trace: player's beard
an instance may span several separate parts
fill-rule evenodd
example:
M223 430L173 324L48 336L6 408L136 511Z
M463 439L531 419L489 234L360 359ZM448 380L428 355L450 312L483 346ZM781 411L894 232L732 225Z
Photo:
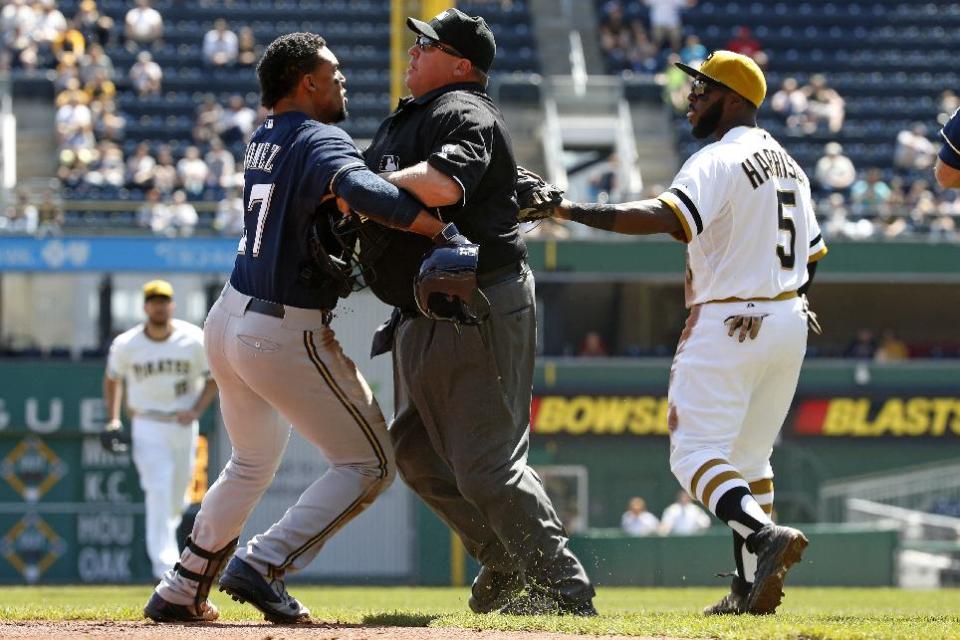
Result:
M342 122L348 118L348 112L346 106L342 105L339 110L335 115L332 121L333 123L337 123Z
M694 125L691 131L692 135L698 139L703 139L709 137L716 131L723 114L723 107L724 103L722 100L718 100L705 111L702 113L696 125Z

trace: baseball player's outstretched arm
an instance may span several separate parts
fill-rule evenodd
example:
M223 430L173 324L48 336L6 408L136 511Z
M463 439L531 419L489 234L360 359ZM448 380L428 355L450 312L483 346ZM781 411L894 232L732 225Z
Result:
M670 207L659 199L650 199L617 204L576 203L565 200L556 209L556 217L577 222L591 227L628 235L646 235L658 233L666 233L678 237L684 233L680 220Z
M459 203L463 200L464 192L462 186L454 179L432 166L428 162L424 161L406 168L382 176L396 186L409 192L427 207L437 207L453 205Z
M938 158L935 167L935 177L940 186L946 188L960 188L960 169L957 169L947 164Z

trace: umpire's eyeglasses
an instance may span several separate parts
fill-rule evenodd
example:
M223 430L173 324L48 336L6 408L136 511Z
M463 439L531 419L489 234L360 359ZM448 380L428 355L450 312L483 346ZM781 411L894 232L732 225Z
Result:
M416 46L422 51L426 51L430 48L434 48L455 57L463 58L465 56L455 49L446 45L442 44L436 40L423 35L419 35L416 40Z
M691 88L691 93L698 99L707 95L711 90L726 88L724 85L702 78L697 78L692 81Z

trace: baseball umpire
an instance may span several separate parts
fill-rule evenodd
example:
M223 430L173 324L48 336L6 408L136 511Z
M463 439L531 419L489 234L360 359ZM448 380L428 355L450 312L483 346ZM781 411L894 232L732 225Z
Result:
M331 224L341 219L333 195L385 225L434 236L447 228L410 197L369 171L349 136L332 124L346 117L345 80L335 56L316 34L294 33L277 38L267 48L257 67L263 104L273 112L254 133L245 153L245 230L230 280L208 315L204 329L206 353L220 389L224 423L232 445L232 457L203 500L193 531L176 567L166 573L144 609L145 616L159 622L196 622L217 619L217 608L206 599L215 578L234 551L245 522L275 475L289 438L290 423L325 456L331 466L270 529L240 547L219 581L220 589L260 609L270 622L287 623L308 619L309 611L285 590L284 574L307 566L328 538L364 509L390 484L395 472L393 453L381 410L355 364L344 355L329 325L334 304L351 290L342 247ZM445 237L461 238L455 229L446 229Z
M536 329L534 279L526 263L526 248L518 228L515 192L517 168L502 115L485 92L487 75L495 56L495 40L485 21L450 8L426 23L409 17L406 24L417 34L405 80L411 93L382 124L364 155L368 166L436 211L441 219L454 222L479 248L477 280L482 296L435 296L422 285L415 300L414 283L432 274L433 258L420 265L430 242L367 222L360 230L361 260L371 287L379 298L396 308L391 319L374 337L374 354L393 350L397 410L390 429L402 478L456 533L483 568L474 583L470 605L477 612L596 614L592 604L594 591L581 564L568 547L567 535L536 473L527 465L530 409Z
M670 376L668 423L671 435L670 468L686 490L733 530L736 570L730 594L703 612L707 614L773 613L781 601L784 576L809 543L800 531L772 523L774 488L770 454L794 395L806 347L808 327L820 330L805 301L818 260L828 253L813 210L809 180L796 162L770 134L757 126L757 111L766 94L766 82L761 70L751 58L722 49L709 55L699 69L676 63L693 78L688 115L694 137L716 139L687 160L669 188L656 199L610 205L562 203L557 215L594 227L626 234L668 233L687 243L686 299L690 314L678 344Z

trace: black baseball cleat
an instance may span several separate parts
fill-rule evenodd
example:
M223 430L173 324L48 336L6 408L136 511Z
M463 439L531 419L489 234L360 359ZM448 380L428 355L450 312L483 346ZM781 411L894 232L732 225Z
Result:
M707 616L714 615L738 615L744 613L744 606L751 587L750 583L735 575L732 580L731 591L727 594L718 602L703 609L703 614Z
M561 616L566 615L591 617L599 615L592 603L592 599L584 600L574 600L558 597L535 591L528 591L521 594L499 610L501 615L515 615L524 616L547 615Z
M192 605L182 605L169 602L163 598L155 591L145 607L143 612L145 617L160 623L182 623L211 622L217 619L219 615L218 608L208 600L198 606Z
M287 593L283 580L278 578L269 581L251 566L235 556L228 565L219 580L219 590L230 595L234 601L250 604L262 612L267 621L277 624L291 624L309 621L310 613L297 599Z
M793 528L770 524L748 537L746 543L748 550L757 555L757 565L754 581L743 607L745 613L764 615L774 613L781 602L783 595L782 589L785 576L790 567L801 560L802 554L809 542L802 532Z
M474 613L485 614L501 609L517 597L524 588L524 581L521 573L501 573L482 566L471 587L471 595L468 601L468 606Z

